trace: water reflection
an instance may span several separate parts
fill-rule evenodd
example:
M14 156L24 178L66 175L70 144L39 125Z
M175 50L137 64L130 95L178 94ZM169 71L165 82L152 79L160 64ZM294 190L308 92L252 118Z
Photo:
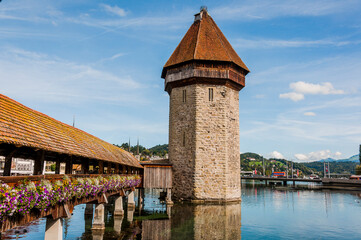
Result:
M172 239L237 239L241 238L241 204L211 205L193 205L181 204L179 205L175 205L172 210L172 228L171 235Z
M64 221L64 239L80 239L84 240L97 239L141 239L145 240L152 239L166 240L171 239L241 239L241 234L243 239L357 239L361 234L361 228L359 228L359 220L361 216L361 193L349 193L345 192L313 190L295 190L283 187L269 187L253 182L242 184L242 204L211 205L176 204L172 206L167 206L158 199L159 191L149 191L145 193L144 208L140 212L138 207L127 209L123 200L124 216L114 216L114 203L111 198L104 208L105 214L104 219L105 231L95 232L91 230L93 222L94 210L93 206L80 205L75 207L73 217ZM28 233L21 233L10 232L6 235L6 239L15 239L16 235L23 239L44 239L45 223L44 218L26 227Z
M303 186L295 189L282 187L267 187L263 184L252 181L242 183L242 237L256 239L358 239L361 234L361 230L359 227L359 220L361 216L361 205L358 199L358 193L350 191L340 191L316 189L318 190L307 189L309 186ZM262 226L262 231L258 231L261 224Z

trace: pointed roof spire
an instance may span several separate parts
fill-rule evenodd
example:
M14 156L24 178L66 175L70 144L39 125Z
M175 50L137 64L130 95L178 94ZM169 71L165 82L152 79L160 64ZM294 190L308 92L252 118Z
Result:
M129 153L131 151L130 140L130 136L129 138L128 151Z
M139 155L139 138L138 136L137 143L137 155Z
M246 74L250 71L235 51L209 14L206 7L202 5L200 13L195 14L195 20L173 53L164 66L162 76L164 78L166 74L166 69L172 66L177 65L194 60L206 61L210 61L231 62L245 70Z

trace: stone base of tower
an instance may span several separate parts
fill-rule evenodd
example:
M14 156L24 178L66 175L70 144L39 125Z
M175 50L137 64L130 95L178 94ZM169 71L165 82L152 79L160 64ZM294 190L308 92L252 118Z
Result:
M215 204L224 204L231 203L229 204L238 203L242 201L242 199L240 198L233 198L231 199L192 199L191 201L192 203L201 204L210 204L208 203Z

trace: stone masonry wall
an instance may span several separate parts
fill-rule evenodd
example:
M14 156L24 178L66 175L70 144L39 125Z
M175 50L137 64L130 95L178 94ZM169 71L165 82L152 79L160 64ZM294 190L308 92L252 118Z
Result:
M175 199L222 200L235 200L240 199L241 195L240 181L239 136L239 106L238 91L232 89L222 85L196 84L172 89L170 97L169 156L170 160L173 164L173 193ZM213 88L213 101L209 101L209 88ZM185 88L187 95L186 103L183 103L183 99L182 95ZM185 132L185 146L183 146L183 135Z
M190 86L182 87L172 89L170 96L169 132L169 158L173 166L173 174L172 185L173 183L172 196L173 199L194 199L194 170L195 148L195 126L194 122L195 116L195 96L196 98L195 89L195 85ZM183 103L183 90L186 90L186 101ZM184 146L183 145L183 135L185 137Z

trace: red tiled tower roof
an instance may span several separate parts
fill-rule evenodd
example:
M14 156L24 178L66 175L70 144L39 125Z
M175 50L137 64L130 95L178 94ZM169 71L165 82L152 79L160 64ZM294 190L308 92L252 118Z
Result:
M40 149L47 151L99 160L112 162L135 167L142 168L137 159L130 153L81 130L54 119L44 114L29 108L1 94L0 95L0 144L4 143L33 148Z
M162 76L164 79L167 68L174 66L194 60L209 61L230 62L245 70L246 74L250 71L238 55L206 10L202 9L200 13L195 15L196 19L187 32L173 53L164 66Z

